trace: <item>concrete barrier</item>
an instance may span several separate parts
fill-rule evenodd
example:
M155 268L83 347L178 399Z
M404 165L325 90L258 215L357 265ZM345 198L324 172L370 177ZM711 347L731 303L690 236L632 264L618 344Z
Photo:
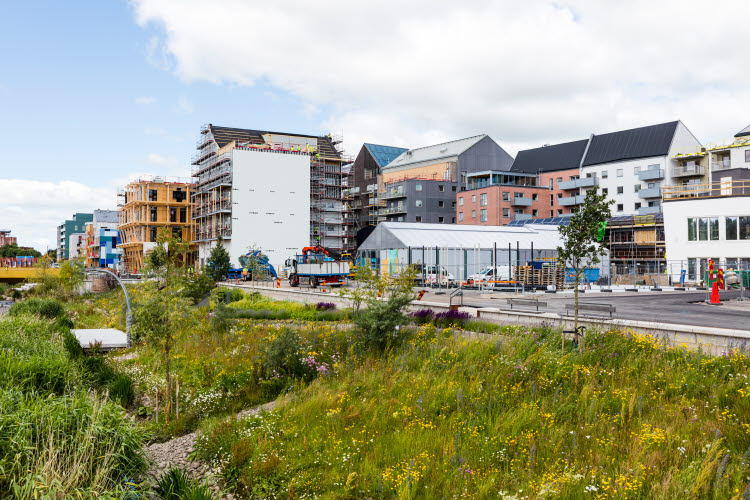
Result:
M732 349L744 349L750 342L750 331L698 326L619 319L612 320L603 318L579 317L579 324L593 329L599 329L616 327L624 331L651 335L674 347L684 346L692 350L701 349L705 352L717 355L723 354ZM461 306L459 310L470 314L478 319L500 324L538 326L542 324L555 327L572 328L574 324L573 318L552 313L538 313L496 308L478 308ZM316 291L267 288L244 284L220 283L222 287L243 289L261 293L261 295L278 300L288 300L305 303L331 302L340 307L352 307L351 299L342 296L337 292L322 293ZM439 313L449 310L449 305L441 302L413 301L408 308L409 312L428 308Z

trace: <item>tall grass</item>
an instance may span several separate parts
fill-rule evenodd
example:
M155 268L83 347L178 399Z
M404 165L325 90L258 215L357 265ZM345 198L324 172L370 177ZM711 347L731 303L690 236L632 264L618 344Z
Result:
M267 498L286 498L292 490L296 496L398 498L739 498L746 490L750 473L750 387L748 383L749 360L740 353L714 358L680 348L668 348L648 336L616 332L591 333L584 353L561 349L558 330L516 328L512 334L493 341L473 341L435 333L435 327L424 327L402 351L367 358L286 397L275 413L238 420L211 419L204 424L197 448L199 455L215 464L238 493Z

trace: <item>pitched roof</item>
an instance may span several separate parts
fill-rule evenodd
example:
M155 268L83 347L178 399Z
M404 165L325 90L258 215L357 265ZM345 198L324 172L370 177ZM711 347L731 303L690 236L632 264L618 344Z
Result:
M114 223L118 222L118 211L114 210L102 210L96 209L93 213L93 219L100 223Z
M317 139L318 149L327 156L340 157L328 136L317 136L305 134L269 131L263 130L247 129L217 126L209 124L210 130L219 148L223 147L233 141L240 143L265 144L263 137L264 134L311 138Z
M385 168L393 168L445 158L457 156L471 147L487 136L483 134L452 141L415 149L406 150L395 159L388 164Z
M739 137L750 136L750 125L749 125L743 129L736 134L735 135L734 137L738 138Z
M509 171L514 172L536 173L575 169L579 168L581 160L585 151L588 139L581 140L519 151Z
M404 148L389 146L366 143L364 145L367 149L380 168L384 167L390 163L396 158L408 149Z
M585 166L593 165L622 160L642 158L667 155L679 121L665 123L593 136L583 164Z

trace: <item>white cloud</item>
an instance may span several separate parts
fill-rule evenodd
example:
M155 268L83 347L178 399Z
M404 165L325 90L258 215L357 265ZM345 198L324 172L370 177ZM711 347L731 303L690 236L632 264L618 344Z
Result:
M188 115L193 113L193 106L191 102L184 96L179 96L175 109L178 114Z
M744 46L750 2L719 0L708 4L694 0L635 0L627 2L576 0L566 2L469 0L464 2L440 1L325 2L312 8L302 0L280 4L234 0L212 3L210 10L199 0L133 0L136 20L140 25L156 24L164 35L149 42L164 64L186 81L200 80L221 84L253 85L261 81L298 97L308 112L326 108L330 112L321 125L346 132L346 148L353 152L364 140L418 146L435 137L451 138L482 132L489 133L510 149L584 137L591 134L680 118L703 141L731 135L749 122L744 96L750 67L737 58L737 49Z
M156 98L152 96L143 96L135 98L135 102L136 104L145 105L150 105L156 103Z
M95 209L116 209L116 191L110 188L93 188L77 182L63 181L58 183L19 179L0 179L0 197L3 201L3 210L0 210L0 227L10 229L19 239L19 245L32 246L41 251L51 248L56 248L56 227L65 220L72 218L73 214L79 212L89 213Z

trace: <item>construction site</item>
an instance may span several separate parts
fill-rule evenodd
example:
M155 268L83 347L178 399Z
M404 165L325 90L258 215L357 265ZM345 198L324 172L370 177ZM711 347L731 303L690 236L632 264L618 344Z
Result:
M642 284L654 286L663 286L668 285L669 276L664 273L666 266L666 252L663 215L661 213L653 215L616 216L608 219L605 234L605 240L608 248L611 268L611 285L625 285Z
M216 126L208 124L202 127L196 145L197 151L192 160L192 175L197 181L192 197L199 264L204 265L213 246L220 236L234 263L251 248L261 249L276 266L299 249L310 244L323 246L343 253L354 249L356 229L351 210L350 169L345 166L353 161L342 153L340 138Z
M118 225L121 241L116 247L123 249L120 264L121 273L134 274L140 273L144 266L145 259L150 251L156 246L157 235L160 228L169 228L174 236L191 243L194 239L194 224L192 218L191 194L194 187L190 179L153 176L145 176L129 183L126 187L118 191ZM189 255L190 264L195 256Z

